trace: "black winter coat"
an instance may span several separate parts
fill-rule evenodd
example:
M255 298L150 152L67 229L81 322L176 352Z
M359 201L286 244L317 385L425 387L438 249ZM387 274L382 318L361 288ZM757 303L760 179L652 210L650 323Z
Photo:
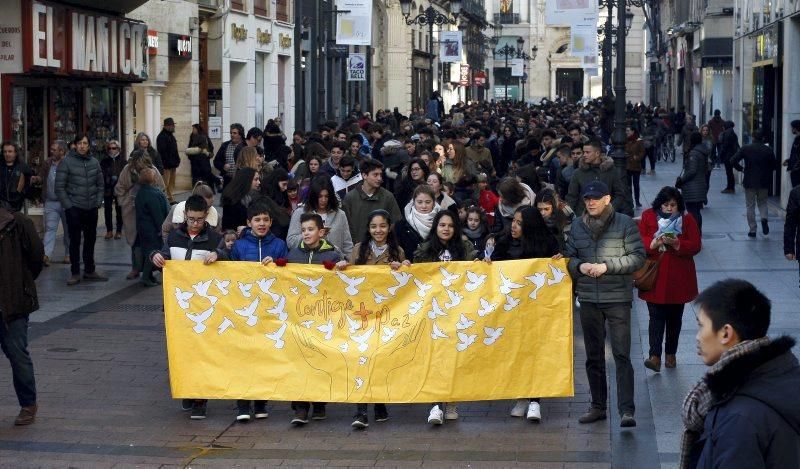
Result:
M64 210L76 207L85 210L90 210L98 208L102 205L104 194L104 177L99 162L89 154L82 156L75 151L71 151L58 166L55 181L55 192Z
M403 218L395 223L395 234L399 245L403 250L405 252L415 252L417 248L425 239Z
M746 354L732 362L718 373L705 377L714 402L705 419L704 431L692 454L692 460L697 462L696 468L800 468L800 402L797 398L797 392L800 387L800 363L790 351L796 340L784 335L752 353Z
M708 186L706 181L707 165L707 159L710 152L708 148L702 144L698 144L688 152L684 159L684 168L681 177L683 184L681 188L681 192L685 202L703 202L707 200Z
M569 260L568 267L576 288L576 293L581 302L600 303L631 303L633 286L631 274L643 266L646 256L640 233L636 224L629 216L615 212L611 217L604 232L595 240L582 218L578 218L572 223L564 254ZM579 271L580 264L587 263L605 263L608 268L607 272L598 278L587 276Z
M797 186L790 192L786 209L786 215L784 227L784 254L792 254L796 255L800 254L800 186Z
M768 146L762 143L758 142L743 146L729 162L736 170L744 172L743 185L746 189L769 189L772 185L773 173L778 167L778 161L773 150ZM739 163L744 160L744 167Z
M10 204L15 211L21 211L23 206L27 190L29 186L28 182L31 175L29 167L23 162L18 159L10 168L4 164L0 168L0 200L4 200ZM22 183L22 191L18 191L20 183Z
M180 157L176 140L173 133L163 129L156 138L156 148L162 159L164 169L176 169L180 164Z
M19 213L12 213L4 209L0 208L0 273L0 291L4 292L0 297L0 311L3 321L7 324L14 320L26 317L39 308L35 280L43 268L44 248L31 219Z
M729 161L736 153L740 147L738 137L732 128L723 131L720 135L720 157L724 164Z

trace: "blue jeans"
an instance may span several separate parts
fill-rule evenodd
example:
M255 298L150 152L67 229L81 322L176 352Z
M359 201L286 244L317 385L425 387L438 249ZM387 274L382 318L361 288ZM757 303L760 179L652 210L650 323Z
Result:
M28 341L27 335L28 329L28 317L13 320L9 325L0 319L0 345L4 354L9 360L12 368L13 384L21 407L30 406L36 404L36 394L34 372L32 360L27 349Z
M63 236L64 252L65 256L69 254L69 234L67 226L66 215L65 210L63 210L59 201L46 200L44 206L44 218L45 230L44 239L45 255L51 257L54 250L59 221L62 225L63 229Z

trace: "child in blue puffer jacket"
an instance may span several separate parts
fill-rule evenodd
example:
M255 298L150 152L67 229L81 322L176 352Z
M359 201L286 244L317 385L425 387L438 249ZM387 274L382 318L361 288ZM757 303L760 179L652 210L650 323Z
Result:
M248 228L244 229L239 239L235 241L230 252L230 259L234 261L244 261L259 262L266 265L275 260L287 256L287 247L284 241L274 236L270 231L272 220L268 205L256 199L248 206L247 215L247 222ZM267 418L266 400L237 400L237 421L246 422L250 420L251 401L253 403L254 417L258 419Z

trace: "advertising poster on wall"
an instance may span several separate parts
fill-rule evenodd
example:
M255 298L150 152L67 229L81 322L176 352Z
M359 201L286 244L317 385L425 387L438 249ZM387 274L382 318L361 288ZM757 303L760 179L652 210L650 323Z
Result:
M371 45L372 9L372 0L336 0L336 7L338 11L348 11L348 13L340 13L336 15L336 44L343 45Z
M578 23L582 23L593 20L595 24L598 16L598 2L595 0L546 0L545 20L547 25L570 25Z
M461 62L462 40L462 31L442 31L440 34L440 52L441 62L446 63Z

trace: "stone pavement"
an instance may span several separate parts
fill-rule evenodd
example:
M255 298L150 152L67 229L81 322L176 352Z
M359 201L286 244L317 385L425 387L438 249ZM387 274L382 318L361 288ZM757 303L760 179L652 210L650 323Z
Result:
M268 419L247 424L234 424L235 404L231 401L214 401L209 404L209 419L191 422L175 400L170 399L160 289L146 289L123 279L128 269L129 251L123 241L102 241L97 241L101 269L112 275L111 281L66 288L67 267L55 265L46 269L39 283L42 310L32 316L30 348L36 366L40 411L35 425L15 429L11 423L18 410L6 361L0 368L0 465L11 467L104 467L117 466L217 467L326 466L503 467L582 468L605 467L676 467L681 427L678 411L685 392L705 370L694 351L695 318L691 306L686 308L677 369L654 374L641 365L647 353L647 314L645 304L636 299L632 327L638 428L623 431L613 411L608 421L579 426L576 419L588 406L588 388L583 363L585 358L579 321L575 320L575 397L542 401L543 422L537 425L507 416L511 401L465 403L460 406L462 418L434 429L426 424L427 405L390 405L390 421L372 424L365 432L350 429L354 405L330 404L328 420L292 429L288 402L270 402ZM735 276L752 280L772 298L774 309L772 332L798 335L799 326L790 319L800 299L796 265L782 258L782 221L774 218L770 238L747 239L743 195L719 195L724 172L714 171L709 206L704 212L704 251L696 258L701 287L721 278ZM656 176L643 176L643 202L649 202L661 186L673 182L678 173L677 163L659 165ZM612 404L615 409L613 362L608 351Z

